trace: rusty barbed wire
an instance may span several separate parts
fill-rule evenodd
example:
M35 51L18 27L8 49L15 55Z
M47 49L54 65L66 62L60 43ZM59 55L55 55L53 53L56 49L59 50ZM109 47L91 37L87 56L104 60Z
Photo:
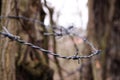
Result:
M49 50L44 49L31 43L29 43L21 39L20 38L20 37L12 34L5 28L7 27L3 27L3 30L5 31L0 31L0 34L6 37L7 37L13 41L15 41L22 44L29 46L32 48L39 50L43 52L45 53L43 54L47 54L52 55L56 57L65 59L69 60L73 59L71 60L78 60L78 63L80 59L87 59L99 54L100 54L101 51L96 49L87 39L83 39L84 41L85 42L90 45L93 50L91 54L90 55L82 56L78 56L78 54L71 56L63 56L59 54L57 54Z

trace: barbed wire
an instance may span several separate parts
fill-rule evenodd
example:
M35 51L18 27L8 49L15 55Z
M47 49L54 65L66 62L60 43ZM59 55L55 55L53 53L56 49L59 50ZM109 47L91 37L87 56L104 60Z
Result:
M71 36L75 36L81 39L91 47L93 51L97 51L97 50L92 43L88 41L85 37L81 36L81 34L79 34L79 31L75 31L79 29L73 27L74 26L71 26L67 28L61 27L61 28L58 33L55 28L53 32L55 33L47 33L49 32L45 33L44 34L44 35L49 36L62 36L60 37L68 35Z
M87 59L99 54L100 54L101 51L96 49L87 39L83 39L84 41L85 42L90 45L92 49L93 49L92 54L84 56L78 56L78 53L74 54L76 55L70 56L63 56L59 54L57 54L49 50L47 50L38 46L35 45L31 43L25 41L21 39L20 38L20 37L12 34L5 28L7 27L3 27L3 30L5 31L0 31L0 34L6 37L7 37L13 41L15 41L22 44L29 46L32 48L39 50L43 52L45 53L43 54L47 54L52 55L56 57L65 59L69 60L73 59L71 60L78 60L78 63L80 59Z
M40 21L35 18L28 18L24 16L18 16L11 15L7 16L0 16L0 19L6 18L11 19L18 19L19 20L20 19L29 21L37 23L40 25L44 26L45 27L50 27L51 25L45 25L44 23ZM54 26L56 25L52 25L53 26Z

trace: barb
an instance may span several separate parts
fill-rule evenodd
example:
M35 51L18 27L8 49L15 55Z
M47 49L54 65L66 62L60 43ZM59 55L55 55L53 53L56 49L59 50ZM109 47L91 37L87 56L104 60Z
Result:
M73 60L86 59L90 58L98 54L100 54L101 51L100 50L96 50L95 48L95 50L92 54L85 56L80 56L76 55L70 56L63 56L59 54L55 54L55 53L49 50L44 49L31 43L29 43L23 40L21 40L19 36L16 36L12 34L4 27L3 26L4 32L0 32L0 34L6 37L7 37L13 41L15 41L22 44L29 46L32 48L39 50L43 52L45 53L43 54L47 54L52 55L56 57L70 60L72 59ZM86 40L85 39L85 41L86 41ZM88 44L88 41L87 42Z
M71 37L71 39L74 35L75 36L81 39L87 44L90 46L94 53L94 51L98 51L97 50L91 42L90 42L84 37L80 35L78 29L77 29L72 26L71 26L67 28L61 27L61 30L60 28L58 32L58 28L57 30L55 29L54 28L54 33L44 33L44 35L49 36L57 36L55 37L60 36L62 37L67 35ZM76 46L76 45L75 44L75 46Z
M91 54L87 56L82 56L80 57L88 58L89 58L97 54L98 53L100 53L100 50L97 50L92 43L88 41L85 37L81 36L81 33L80 35L78 29L72 26L71 26L67 28L61 27L59 30L58 28L54 29L54 33L46 33L43 35L51 36L49 35L53 36L53 35L57 37L58 36L62 37L67 35L71 38L74 43L74 46L76 50L74 57L75 58L76 57L77 58L78 57L78 53L79 49L78 49L76 44L73 39L73 36L75 36L82 39L84 42L90 46L92 50L92 54ZM78 63L80 63L80 58L78 59Z
M59 36L62 37L68 35L73 35L72 30L73 26L71 26L67 28L65 28L61 26L60 28L57 27L53 28L53 32L55 33L46 33L48 32L44 33L44 35L49 36L57 36L55 37Z

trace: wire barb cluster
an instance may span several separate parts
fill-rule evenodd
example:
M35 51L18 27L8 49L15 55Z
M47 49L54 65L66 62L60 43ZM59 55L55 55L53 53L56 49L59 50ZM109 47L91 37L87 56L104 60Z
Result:
M45 53L46 54L52 55L56 57L70 60L70 59L74 60L78 60L78 63L80 59L85 59L90 58L98 54L100 54L101 51L94 48L94 47L88 40L84 39L83 40L90 45L93 50L93 53L89 55L85 56L78 56L78 53L74 54L76 55L70 56L63 56L59 54L53 52L49 50L44 49L31 43L29 43L19 38L21 37L17 36L16 36L12 34L4 27L3 28L4 31L0 31L0 34L6 37L7 37L13 41L15 41L22 44L29 46L32 48L39 50Z

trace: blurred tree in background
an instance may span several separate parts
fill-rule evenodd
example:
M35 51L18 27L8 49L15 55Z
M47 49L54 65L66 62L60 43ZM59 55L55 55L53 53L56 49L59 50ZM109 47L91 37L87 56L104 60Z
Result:
M96 57L95 60L92 59L90 64L86 64L86 62L83 62L84 67L83 67L81 72L80 73L81 75L80 80L120 80L120 46L120 12L120 1L118 0L88 0L89 16L89 21L87 30L88 32L88 37L92 42L96 43L102 51L102 52L101 56ZM89 51L84 51L87 52Z

